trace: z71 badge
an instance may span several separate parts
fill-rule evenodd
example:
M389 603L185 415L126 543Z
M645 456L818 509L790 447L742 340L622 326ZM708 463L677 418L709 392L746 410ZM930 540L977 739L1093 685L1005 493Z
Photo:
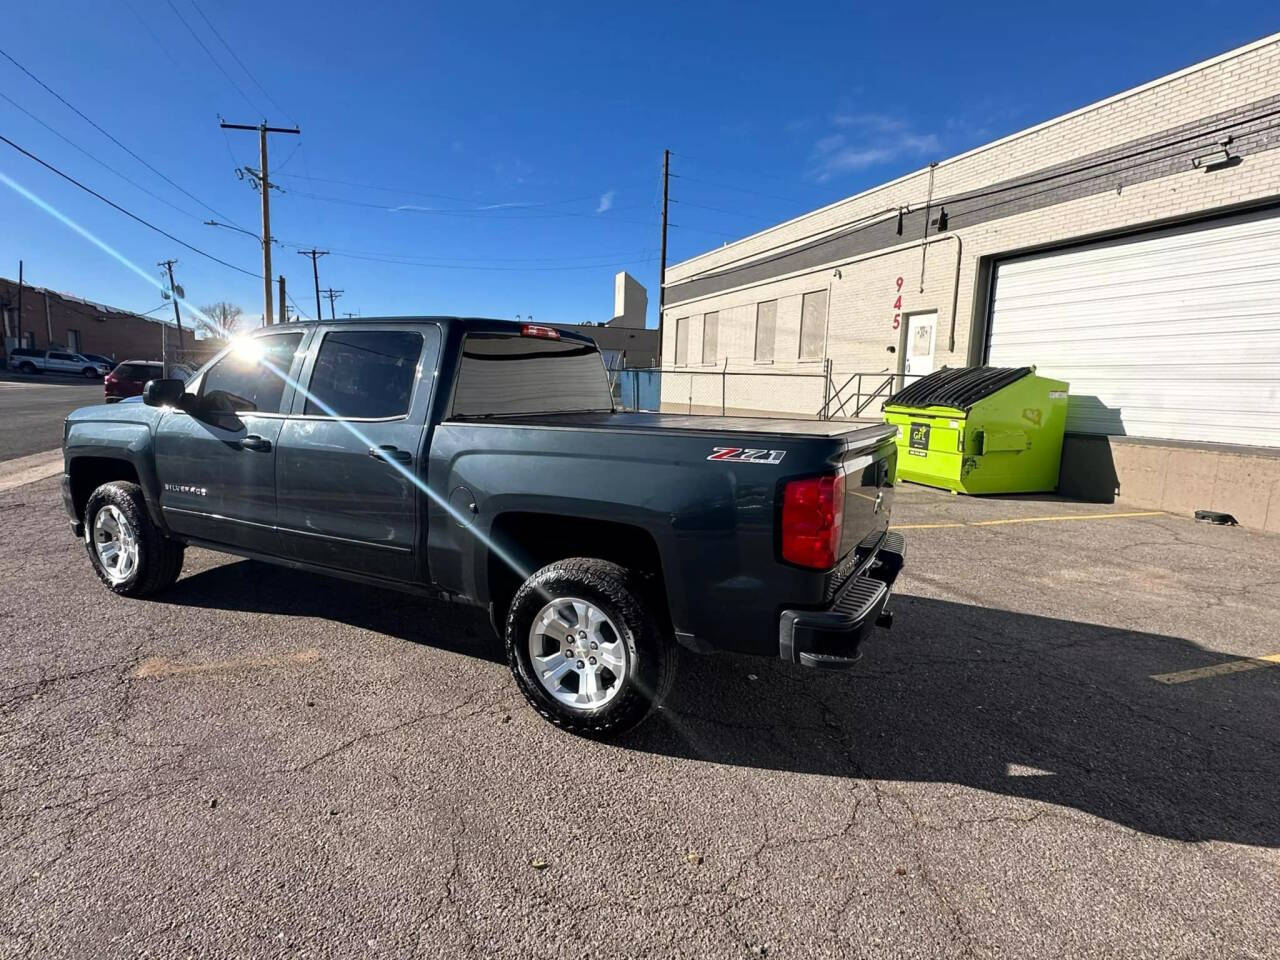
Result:
M780 450L751 449L728 447L715 447L713 453L705 459L715 461L727 461L769 464L776 464L782 461L786 451Z

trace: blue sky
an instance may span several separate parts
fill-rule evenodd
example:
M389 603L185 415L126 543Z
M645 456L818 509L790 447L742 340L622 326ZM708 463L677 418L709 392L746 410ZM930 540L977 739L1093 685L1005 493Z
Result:
M610 318L613 273L627 268L650 289L650 325L655 318L660 162L664 146L674 153L669 259L676 261L1280 29L1274 2L1037 5L1033 4L636 3L622 4L252 2L248 0L52 0L10 7L0 47L190 195L181 193L120 149L1 58L0 92L76 146L0 97L0 133L170 233L220 258L255 271L262 265L255 238L203 225L214 213L256 232L259 200L234 167L256 163L256 134L220 132L217 119L301 125L302 137L273 137L273 233L285 243L334 251L320 261L322 284L346 291L337 308L364 314L446 313L590 323ZM0 275L14 277L22 257L28 282L143 311L163 302L150 285L8 188L0 186ZM177 257L179 280L195 303L228 300L261 314L261 282L204 259L122 216L0 143L0 170L158 277L157 260ZM276 248L274 266L306 313L315 313L309 261L287 246Z

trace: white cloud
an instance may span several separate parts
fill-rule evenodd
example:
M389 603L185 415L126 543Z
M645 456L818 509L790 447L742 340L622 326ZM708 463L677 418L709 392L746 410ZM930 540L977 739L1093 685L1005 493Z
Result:
M936 134L915 132L905 120L876 113L846 113L832 116L829 123L836 129L815 141L812 151L810 175L818 182L826 182L837 176L887 163L903 157L921 157L937 153L941 146Z
M595 212L598 214L604 213L612 208L617 191L610 190L601 195L597 208Z

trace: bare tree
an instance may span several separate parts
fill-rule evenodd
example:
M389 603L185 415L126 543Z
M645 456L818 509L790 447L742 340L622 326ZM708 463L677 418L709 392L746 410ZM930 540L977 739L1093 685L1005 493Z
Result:
M213 321L217 329L217 336L226 339L234 335L242 317L244 311L238 306L224 301L220 301L201 307L202 313Z

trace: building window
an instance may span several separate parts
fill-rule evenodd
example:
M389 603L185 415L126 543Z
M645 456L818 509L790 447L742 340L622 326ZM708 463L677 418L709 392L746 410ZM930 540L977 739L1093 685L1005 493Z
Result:
M67 329L67 345L72 352L77 353L81 353L81 338L80 331L72 329Z
M707 364L715 364L718 360L718 312L712 312L704 315L703 326L702 363Z
M677 366L686 365L688 361L689 317L683 317L676 320L675 362Z
M799 352L799 359L818 359L822 358L825 335L825 326L828 304L828 291L823 290L804 294L802 302L802 309Z
M757 308L755 343L755 361L773 361L775 352L777 300L758 303Z

